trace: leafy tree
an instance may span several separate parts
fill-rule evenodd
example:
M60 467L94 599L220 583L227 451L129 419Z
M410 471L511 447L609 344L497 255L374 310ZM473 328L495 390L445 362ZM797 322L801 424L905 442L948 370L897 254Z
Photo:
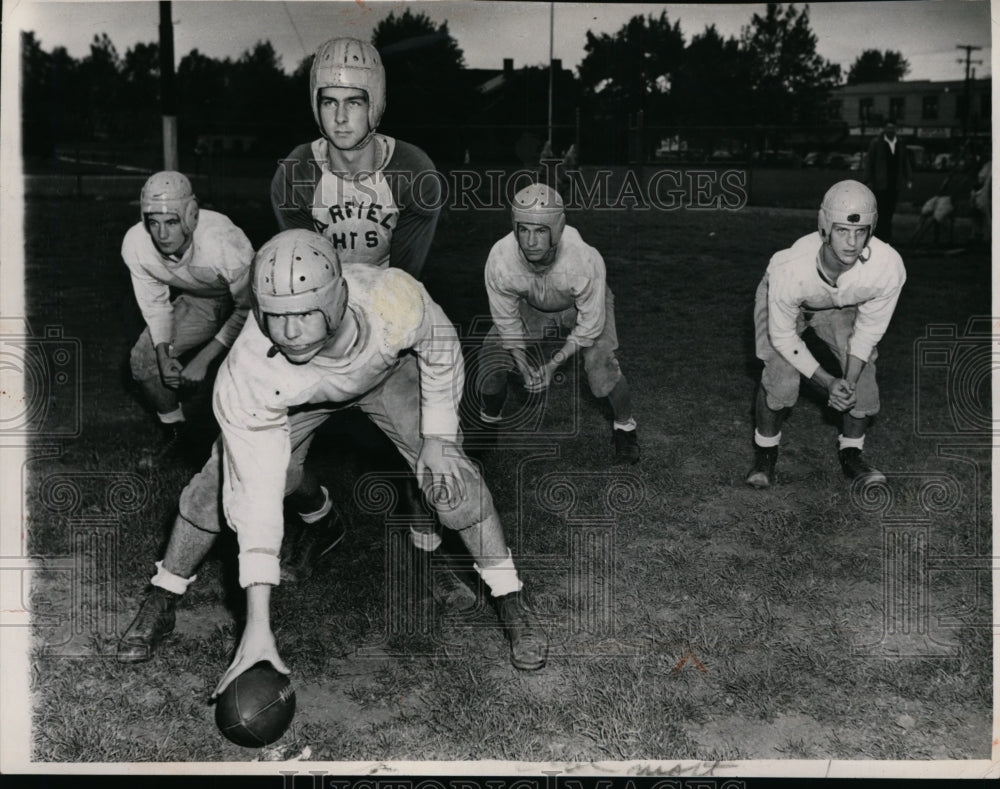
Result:
M21 35L21 64L22 138L22 150L25 156L39 155L44 156L51 154L54 143L55 126L60 105L53 103L53 66L51 56L43 50L33 31L23 31Z
M474 100L474 95L464 76L464 54L449 31L447 21L437 25L423 12L415 13L408 8L399 17L393 11L374 28L371 42L381 53L387 74L387 107L381 126L388 131L421 146L434 158L454 158L461 143L441 133L447 129L453 130L461 123Z
M863 51L849 68L846 81L848 85L877 82L900 82L910 70L910 64L899 51L887 50L883 52L873 49L868 49Z
M118 131L116 110L121 107L124 82L121 71L121 60L115 47L106 33L94 36L90 46L90 54L81 61L78 71L84 98L89 109L87 124L88 129L100 137L112 137Z
M228 58L222 62L207 56L194 48L179 61L176 75L180 117L199 118L210 123L221 115L221 106L225 98L228 87L227 75L233 66Z
M139 43L125 53L121 66L121 73L124 83L124 103L126 107L148 111L156 108L159 100L160 92L160 72L159 47L156 42L146 43Z
M648 115L664 115L669 106L663 100L669 93L675 74L683 59L684 39L677 21L672 26L665 11L658 18L635 16L612 36L605 34L596 37L589 29L586 35L585 56L579 67L579 76L588 95L599 100L606 109L612 107L632 114L644 109Z
M585 56L577 71L583 86L585 111L594 122L584 133L583 150L599 150L612 161L624 161L640 152L628 149L633 138L628 128L637 121L641 110L644 124L651 125L661 124L670 120L672 113L671 93L673 84L683 60L684 40L678 23L671 24L665 11L658 16L634 16L613 35L603 34L596 36L588 30L586 34ZM652 137L647 137L642 144L651 146Z
M252 48L244 51L238 60L228 69L227 104L233 112L234 119L262 122L283 117L288 104L287 79L282 67L281 59L269 41L258 41ZM262 112L262 107L268 107L267 112Z
M816 53L817 38L810 28L808 5L798 12L793 4L786 8L778 3L769 3L763 16L754 13L749 26L743 28L741 39L742 48L747 55L753 99L748 120L755 123L771 124L818 123L822 121L829 92L841 83L840 65L829 62Z
M744 125L749 113L749 99L751 88L749 77L749 57L736 38L722 39L714 24L705 28L703 33L695 35L684 52L683 61L673 80L671 94L675 121L695 125Z

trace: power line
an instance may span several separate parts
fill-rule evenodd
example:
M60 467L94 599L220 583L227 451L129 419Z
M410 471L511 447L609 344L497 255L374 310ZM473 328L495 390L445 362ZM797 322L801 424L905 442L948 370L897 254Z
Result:
M982 46L968 45L959 44L956 48L965 50L966 54L964 59L965 69L964 94L963 131L963 139L967 137L969 125L971 108L971 86L970 81L972 64L982 64L983 60L972 60L971 55L972 51L982 50ZM963 59L958 59L958 63L963 63Z
M282 2L282 6L285 8L286 14L299 42L303 52L303 57L308 57L310 53L307 50L301 35L291 15L288 2Z

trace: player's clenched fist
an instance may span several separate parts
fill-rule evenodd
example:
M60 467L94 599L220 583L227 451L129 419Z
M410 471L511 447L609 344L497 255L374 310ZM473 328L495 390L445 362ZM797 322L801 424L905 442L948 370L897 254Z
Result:
M182 385L182 378L183 366L179 360L170 355L169 346L166 344L157 345L157 360L161 379L166 387L172 389L176 389Z
M845 412L853 408L857 401L855 385L850 383L844 379L835 379L831 384L828 391L829 394L828 405L838 411Z

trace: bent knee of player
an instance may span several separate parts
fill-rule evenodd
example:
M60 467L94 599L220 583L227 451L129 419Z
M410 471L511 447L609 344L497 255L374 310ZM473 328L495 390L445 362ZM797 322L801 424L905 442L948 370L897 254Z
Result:
M221 439L217 439L212 448L210 456L200 471L194 475L182 491L179 499L178 514L191 525L206 532L215 533L221 532L220 516L221 502Z
M859 419L875 416L880 410L880 397L878 387L874 380L867 380L863 377L859 380L856 392L856 402L850 413L851 416Z
M140 382L156 378L160 375L155 350L149 340L148 335L144 334L131 349L129 361L131 374L135 381Z
M442 525L453 530L459 531L469 528L486 520L496 514L494 503L491 494L478 470L474 468L462 473L462 489L460 495L447 496L434 489L427 494L428 503L433 507Z
M608 396L614 388L623 377L618 360L614 355L594 354L588 354L585 358L585 370L588 377L589 386L594 396L599 398Z
M188 484L181 493L178 510L178 515L195 528L207 532L217 534L221 532L219 513L220 506L219 501L220 494L217 477L213 480L211 476L199 473Z
M497 345L490 347L484 346L480 351L477 361L477 367L474 382L474 388L484 395L496 394L504 389L509 371L515 367L511 353Z
M799 394L799 387L798 374L794 378L789 376L763 377L761 383L765 396L765 401L769 409L776 411L792 407L796 404Z

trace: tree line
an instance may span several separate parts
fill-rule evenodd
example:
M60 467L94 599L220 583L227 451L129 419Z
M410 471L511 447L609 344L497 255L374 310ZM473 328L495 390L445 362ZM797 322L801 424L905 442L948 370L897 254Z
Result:
M739 35L724 39L713 24L688 40L666 12L634 17L613 34L586 32L585 55L575 75L566 69L556 75L554 119L564 146L577 133L584 150L601 151L604 161L622 160L632 155L636 128L818 127L832 122L831 90L845 83L902 80L910 67L899 52L865 50L846 73L816 52L817 38L809 23L809 7L771 3L762 14L754 13ZM482 70L467 69L461 49L445 23L436 26L425 14L407 11L385 17L373 31L372 42L381 52L387 67L389 100L382 128L426 147L439 158L456 161L471 148L512 147L512 133L483 131L521 126L546 131L548 106L548 66L519 68L500 88L484 88ZM125 147L157 145L160 132L160 65L158 43L137 43L121 55L106 33L93 38L88 55L76 60L61 45L45 52L32 31L21 36L23 141L25 156L49 156L59 146L90 141ZM181 57L175 72L182 151L195 148L200 134L245 134L253 139L251 154L281 156L292 142L317 134L307 101L310 55L288 73L270 41L261 40L234 59L209 57L196 49Z

